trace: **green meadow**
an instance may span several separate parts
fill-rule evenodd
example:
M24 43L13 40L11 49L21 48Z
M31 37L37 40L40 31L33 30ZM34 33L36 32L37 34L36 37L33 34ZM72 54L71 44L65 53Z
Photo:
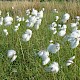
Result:
M59 23L62 16L65 12L69 13L70 14L70 18L66 25L67 25L67 33L65 34L69 34L70 32L70 23L71 23L73 18L78 15L79 17L80 15L80 3L74 2L55 2L57 1L49 2L26 2L28 1L21 2L15 1L11 2L3 1L5 2L0 1L0 10L2 11L2 15L1 16L5 17L7 12L10 12L10 16L12 16L14 20L13 21L12 25L8 26L8 27L3 24L4 25L0 26L0 80L80 80L80 45L76 48L71 50L70 43L66 41L64 41L64 37L61 37L56 34L54 36L53 33L49 28L49 25L55 20L55 16L58 15L60 18L58 22L56 23ZM35 30L35 28L34 27L30 28L27 27L25 21L19 23L21 24L18 31L16 32L14 32L14 27L18 22L15 21L15 17L18 16L16 15L23 16L26 20L28 17L25 12L25 10L29 8L30 9L34 8L38 10L38 11L42 9L43 7L45 8L44 13L44 18L43 16L42 22L40 26L39 30ZM60 43L60 50L55 54L50 53L49 58L50 56L50 61L47 65L43 66L42 64L42 60L38 55L37 53L41 50L46 50L49 44L50 44L49 40L53 40L53 43L57 42ZM59 63L59 71L58 73L48 72L45 71L45 67L49 66L54 61ZM32 31L32 36L30 40L31 41L26 42L22 41L22 35L26 30L27 29L31 29ZM10 60L7 56L7 51L9 50L11 49L15 50L17 55L17 59L13 62L10 62ZM67 60L74 55L75 55L74 63L72 64L68 67L66 65ZM7 29L9 34L7 35L9 36L5 36L3 32L3 29ZM57 9L59 13L57 14L55 14L51 11L56 8ZM11 8L13 5L14 9L14 10ZM79 28L80 30L80 25Z

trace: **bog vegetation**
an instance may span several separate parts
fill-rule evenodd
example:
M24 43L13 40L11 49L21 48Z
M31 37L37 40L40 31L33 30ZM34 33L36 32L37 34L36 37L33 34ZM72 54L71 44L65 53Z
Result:
M26 1L14 1L10 2L4 1L0 1L0 80L80 80L80 43L79 45L80 37L80 3L77 1L73 1L67 2L65 1L61 2L57 1L49 2L45 1L41 2L40 1L36 2L37 1L31 2L29 2L25 0Z

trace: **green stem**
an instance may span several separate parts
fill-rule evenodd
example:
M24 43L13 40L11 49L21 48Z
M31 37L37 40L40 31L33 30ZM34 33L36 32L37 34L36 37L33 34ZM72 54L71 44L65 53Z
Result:
M23 54L23 58L24 60L24 55L22 45L20 38L18 33L17 32L18 37L21 50L22 56Z

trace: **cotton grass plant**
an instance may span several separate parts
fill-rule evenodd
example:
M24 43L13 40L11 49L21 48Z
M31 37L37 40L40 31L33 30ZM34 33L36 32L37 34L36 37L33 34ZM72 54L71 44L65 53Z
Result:
M63 3L55 2L56 1L52 2L54 3L48 2L43 3L37 2L35 6L35 2L31 3L33 2L8 2L4 1L6 2L0 2L1 6L2 14L1 16L5 17L7 12L9 11L11 16L13 17L13 21L12 25L8 26L1 25L0 28L0 65L0 78L1 80L5 79L9 80L13 79L14 80L51 80L75 80L73 79L78 80L80 79L80 59L80 48L79 50L80 45L74 49L72 49L69 42L65 40L64 42L65 37L64 39L63 37L56 35L58 34L53 35L53 30L52 32L49 28L49 26L55 19L56 14L53 13L53 9L55 9L55 7L58 11L59 21L56 23L59 23L62 16L65 12L69 13L70 15L70 19L67 23L67 29L66 33L68 33L69 34L71 30L69 27L70 27L70 23L73 22L72 19L73 18L78 15L79 16L80 16L79 12L80 6L76 3L74 1L72 5L72 2L61 2ZM19 24L18 23L15 19L15 18L18 14L21 18L22 17L24 16L27 20L28 18L28 17L25 12L26 12L26 9L30 9L34 8L39 11L40 10L44 7L45 8L44 12L44 16L42 20L42 22L39 29L37 30L36 31L34 27L31 28L27 27L25 21L21 21L19 27L19 28L16 32L14 31L15 25ZM56 42L60 44L60 50L54 54L53 55L50 51L49 56L46 56L48 60L49 57L51 59L47 65L42 65L42 61L45 61L45 58L44 60L42 59L38 56L38 52L42 50L46 50L50 43L54 44ZM7 51L12 49L16 51L17 57L13 62L10 62L10 60L7 56ZM23 41L22 38L22 34L24 34L27 29L33 30L32 31L32 35L29 41L27 42ZM3 31L5 29L7 30L9 34L6 37ZM71 63L74 63L69 66L66 66L66 62ZM74 55L75 57L74 62L71 58L69 61L70 56L71 57L73 57ZM47 72L45 69L48 68L50 71ZM78 29L80 29L79 26ZM70 60L71 60L73 61L71 62ZM13 9L11 8L14 7ZM65 6L65 11L64 9ZM51 42L49 41L52 40ZM4 8L3 6L4 4ZM54 72L51 72L52 71Z

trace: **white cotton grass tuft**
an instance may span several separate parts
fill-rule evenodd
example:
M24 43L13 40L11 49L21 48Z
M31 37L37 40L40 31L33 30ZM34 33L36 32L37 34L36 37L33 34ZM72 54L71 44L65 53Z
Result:
M37 10L33 8L31 14L31 15L36 16L37 16L38 11Z
M67 61L66 66L70 66L73 62L74 64L73 60L75 59L75 56L72 57Z
M48 41L51 43L54 41L52 40Z
M76 16L75 19L76 17L76 21L80 21L80 16Z
M59 64L57 62L53 62L50 66L45 69L47 72L51 72L56 73L59 71Z
M41 20L42 22L44 8L38 12L37 10L33 8L31 13L32 14L28 16L30 17L26 20L27 25L26 23L27 28L28 27L33 27L33 25L35 29L38 30L40 25L41 25Z
M48 47L47 48L47 49L49 52L54 53L58 52L60 49L60 44L58 43L52 44L54 43L50 43Z
M34 16L30 15L29 18L28 20L27 18L27 27L33 27L35 23L37 20L36 16Z
M59 37L60 36L64 36L66 33L66 31L62 30L58 32Z
M2 13L2 12L0 9L0 17Z
M10 58L12 58L16 53L16 51L14 50L8 50L8 52L7 56Z
M15 61L17 57L17 55L14 55L11 60L11 62Z
M72 32L69 36L68 40L70 43L72 49L76 48L79 44L80 38L80 30L76 30Z
M3 29L4 34L5 34L7 37L8 33L7 29Z
M50 29L53 30L55 30L53 29L57 27L57 23L55 22L54 22L50 25Z
M0 9L0 26L3 25L3 17L1 16L2 12Z
M58 21L59 20L59 16L55 16L55 21Z
M65 23L69 20L70 16L70 14L66 13L62 16L62 22Z
M10 7L14 10L14 6Z
M1 17L0 20L0 25L3 25L3 17Z
M53 13L58 13L58 10L57 9L53 9Z
M29 29L28 28L22 36L22 40L26 42L29 41L32 35L32 31Z
M10 26L12 24L13 20L13 18L9 16L9 12L7 12L7 16L4 18L4 22L5 24L3 25L7 26Z
M60 29L62 25L60 24L59 24L56 26Z
M49 56L49 52L45 50L42 50L38 52L39 57Z
M56 30L57 24L56 22L53 22L50 26L49 28L51 28L49 29L53 31L53 34L56 34L57 32L57 28Z
M21 22L21 17L17 16L16 15L16 20L17 22Z
M26 12L27 15L30 15L30 10L32 9L27 9Z
M76 48L79 44L79 40L73 40L70 44L72 49Z
M41 19L43 18L43 12L44 10L43 9L37 13L37 18L38 16L40 20Z
M13 27L15 27L14 31L17 32L15 31L19 30L20 23L18 23L18 24Z
M64 36L66 34L66 30L67 26L64 24L63 26L59 28L60 30L58 33L59 36Z
M42 64L44 65L48 64L50 60L49 56L49 52L45 50L42 50L38 52L39 57L43 58L42 59Z
M20 22L23 21L21 22L25 21L25 18L23 17L16 16L16 21L18 22Z
M15 61L17 57L16 52L15 50L8 50L7 57L10 58L11 58L11 62Z
M49 63L50 59L48 56L45 60L43 60L42 64L45 65Z
M39 19L35 22L34 27L37 31L38 30L40 25L41 25L41 23L42 19Z
M71 23L72 32L73 31L78 29L78 23L77 22L75 23Z

